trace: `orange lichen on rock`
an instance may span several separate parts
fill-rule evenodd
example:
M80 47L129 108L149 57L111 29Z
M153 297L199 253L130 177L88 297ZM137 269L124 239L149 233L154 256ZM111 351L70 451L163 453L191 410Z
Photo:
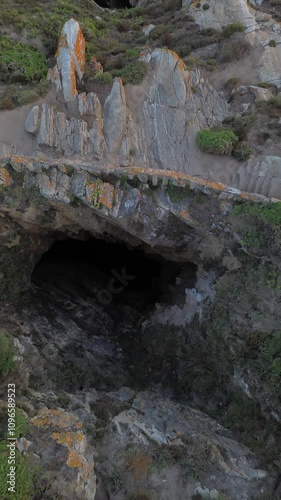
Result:
M82 73L83 73L85 65L85 51L86 47L85 43L85 39L82 32L82 31L79 25L76 40L74 47L74 50L79 68Z
M4 187L6 187L10 185L11 181L11 177L7 170L3 167L1 168L0 169L0 185Z
M32 418L32 422L35 426L44 428L49 427L54 427L60 429L65 429L72 428L81 429L83 426L82 422L75 416L72 414L58 410L54 409L43 408L39 411L38 415Z
M113 208L114 194L114 188L111 184L107 183L103 183L101 186L100 191L99 202L105 207L109 209Z
M182 210L179 214L179 216L185 220L189 223L193 225L195 225L195 221L192 218L187 210Z

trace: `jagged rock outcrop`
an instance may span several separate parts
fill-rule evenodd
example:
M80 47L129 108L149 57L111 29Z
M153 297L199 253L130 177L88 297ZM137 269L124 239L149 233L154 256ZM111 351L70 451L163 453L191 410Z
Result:
M281 79L279 70L281 63L281 31L280 24L273 19L270 14L265 13L251 7L247 0L211 0L208 2L209 8L205 11L202 6L197 6L198 2L193 2L190 6L187 4L190 13L199 25L205 28L212 28L221 30L223 26L233 23L240 22L246 26L246 39L256 50L260 50L260 56L257 61L257 74L259 82L266 82L275 84L281 89ZM276 42L276 46L269 46L270 41ZM259 1L254 3L258 7L262 2Z
M62 90L64 98L66 102L71 101L77 96L76 78L81 81L83 74L85 62L85 40L81 29L78 22L73 19L66 22L62 30L58 45L56 56L57 63L55 67L49 71L48 79L55 84L57 91Z
M142 59L149 67L150 75L143 84L141 93L133 89L127 93L120 78L116 78L102 108L96 93L78 95L72 107L72 118L67 118L65 113L48 104L37 105L30 111L26 124L26 130L35 136L35 151L39 152L48 147L48 154L52 153L98 160L107 163L127 166L135 162L140 166L190 172L192 162L195 157L200 162L200 153L195 145L195 134L202 128L218 124L228 115L228 105L221 95L201 77L199 71L189 72L181 59L173 51L156 49L151 53L143 54ZM74 78L73 68L78 67L77 75L82 76L83 57L75 57L77 50L73 40L73 29L77 40L76 45L80 47L82 36L76 22L71 19L63 29L61 40L70 39L66 48L59 42L57 64L54 73L61 68L62 80L56 80L58 90L61 83L66 101L75 99L77 89L68 85Z

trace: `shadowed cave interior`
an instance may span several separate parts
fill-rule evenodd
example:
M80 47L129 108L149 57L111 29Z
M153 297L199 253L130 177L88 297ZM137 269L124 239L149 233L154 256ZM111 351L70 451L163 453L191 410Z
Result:
M99 6L104 8L119 9L132 8L132 5L131 5L129 0L95 0L95 1Z
M138 249L132 249L121 243L114 243L101 240L90 237L84 241L68 238L54 243L37 264L32 275L32 282L44 291L54 287L60 288L70 295L78 295L84 299L93 301L107 308L112 304L126 304L138 310L143 310L154 305L156 302L169 305L177 301L177 292L182 291L182 287L191 288L195 287L197 266L192 263L179 263L168 261L159 256L145 253Z

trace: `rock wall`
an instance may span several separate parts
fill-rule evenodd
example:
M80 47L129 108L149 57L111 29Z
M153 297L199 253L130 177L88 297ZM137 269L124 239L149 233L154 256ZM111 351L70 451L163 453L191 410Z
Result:
M273 19L271 15L258 10L262 2L261 1L253 2L247 2L247 0L208 0L209 9L204 10L202 6L198 8L197 2L183 4L188 8L190 13L197 23L204 28L212 28L220 30L226 25L239 22L246 26L246 38L252 46L261 50L261 57L259 58L257 71L259 82L266 82L275 84L281 89L281 81L279 69L281 62L281 47L280 43L281 37L281 31L280 24ZM269 46L271 40L277 43L275 47ZM252 8L250 4L250 3L258 8Z

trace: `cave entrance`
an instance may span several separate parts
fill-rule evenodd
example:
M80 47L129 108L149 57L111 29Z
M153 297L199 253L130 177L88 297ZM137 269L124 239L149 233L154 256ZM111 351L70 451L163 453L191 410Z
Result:
M37 264L32 275L32 282L38 288L48 292L57 289L67 294L89 300L107 308L114 305L126 304L137 310L143 310L158 303L172 304L176 299L178 293L186 288L195 288L197 265L190 263L185 264L168 261L157 255L146 254L143 250L128 247L123 243L108 241L101 240L90 237L86 240L82 240L68 238L54 243Z
M121 9L132 8L132 5L131 5L129 0L95 0L95 1L100 7L114 9Z

